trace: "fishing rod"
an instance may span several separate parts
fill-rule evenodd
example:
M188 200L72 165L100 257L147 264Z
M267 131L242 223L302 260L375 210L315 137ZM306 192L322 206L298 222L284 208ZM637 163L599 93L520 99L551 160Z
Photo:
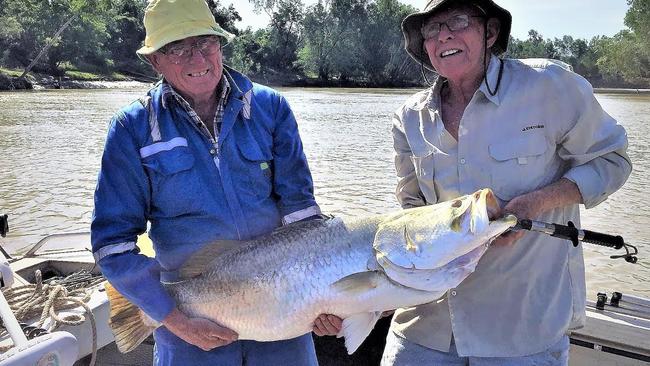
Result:
M637 263L637 259L638 250L635 246L626 243L622 237L586 230L579 229L570 221L565 225L541 222L527 219L518 219L517 225L512 229L519 230L525 230L539 232L555 237L572 241L575 248L582 242L613 248L617 250L622 248L626 250L626 254L609 256L612 259L618 259L622 258L629 263Z

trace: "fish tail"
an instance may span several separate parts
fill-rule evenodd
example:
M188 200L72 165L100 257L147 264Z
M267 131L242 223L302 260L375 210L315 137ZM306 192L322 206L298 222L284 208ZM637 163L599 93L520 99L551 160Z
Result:
M131 303L118 292L113 286L106 282L105 287L110 304L110 308L109 325L114 335L116 344L120 352L125 353L130 352L143 342L146 338L150 336L159 325L156 321L152 319L136 306Z

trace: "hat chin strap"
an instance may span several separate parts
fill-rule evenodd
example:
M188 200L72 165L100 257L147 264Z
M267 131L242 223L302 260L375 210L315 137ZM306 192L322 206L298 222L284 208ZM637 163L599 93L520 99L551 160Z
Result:
M484 78L485 82L488 92L491 96L495 96L497 93L500 86L501 81L503 72L504 65L503 61L499 57L500 64L496 87L492 92L487 75L488 61L487 35L488 29L488 19L486 19L484 29L484 54L483 52L484 60Z
M433 86L433 83L429 81L426 75L426 71L424 65L422 61L420 61L421 71L422 76L424 79L426 83L429 87Z

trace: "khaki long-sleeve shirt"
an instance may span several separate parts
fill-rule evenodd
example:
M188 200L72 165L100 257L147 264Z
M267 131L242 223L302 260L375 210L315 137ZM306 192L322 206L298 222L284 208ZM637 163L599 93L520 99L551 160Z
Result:
M457 140L444 128L440 111L440 93L444 80L440 77L431 88L414 95L395 112L393 128L397 181L396 196L404 209L444 201L488 187L493 190L502 205L516 196L541 188L564 177L576 183L587 209L597 205L623 185L631 171L631 164L626 153L627 139L625 129L603 110L595 98L590 84L583 78L551 61L543 60L524 61L505 59L501 84L496 95L490 96L484 82L472 98L461 119ZM568 330L583 326L585 318L585 283L582 247L575 248L567 241L536 233L528 233L512 245L491 247L481 260L475 272L439 302L396 311L392 326L393 331L414 342L433 349L448 351L453 333L458 353L463 356L504 357L527 355L545 350L560 339ZM570 220L579 225L579 205L569 205L530 219L565 224ZM496 86L500 60L493 56L486 75L492 89Z

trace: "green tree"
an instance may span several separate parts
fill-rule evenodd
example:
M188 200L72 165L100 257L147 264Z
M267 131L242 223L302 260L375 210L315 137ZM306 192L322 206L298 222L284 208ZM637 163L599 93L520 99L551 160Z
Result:
M639 47L639 43L638 39L634 33L628 30L624 30L610 38L605 37L599 41L599 47L601 54L597 62L599 69L609 83L619 86L643 86L647 87L649 77L650 63L643 50Z
M622 31L610 38L604 38L599 41L598 46L600 56L597 62L599 69L609 83L615 83L623 81L630 86L648 87L650 83L650 0L628 0L629 8L625 18L625 24L631 29Z
M368 17L361 28L357 42L359 61L362 65L364 76L371 84L386 85L400 85L405 82L412 83L419 81L421 67L404 51L404 41L401 31L401 21L407 15L417 10L411 6L405 5L396 0L378 0L372 2L368 7Z
M296 63L298 52L301 42L301 36L304 14L304 6L301 0L250 0L258 12L264 11L270 16L270 23L265 32L258 34L261 38L254 42L260 47L255 56L259 62L260 68L259 72L266 75L273 74L290 74L294 75L299 73Z
M550 40L545 40L540 33L535 30L530 30L528 33L528 39L523 41L511 37L508 49L508 56L514 58L558 58L558 53L552 41Z
M333 73L344 81L359 74L359 63L357 52L359 46L358 39L359 33L364 31L362 27L367 17L365 7L367 0L336 0L326 1L320 0L315 4L307 9L304 22L304 45L300 52L300 64L309 72L316 74L321 81L327 82Z
M106 25L106 19L110 19L112 14L109 0L4 0L2 4L3 15L11 17L10 24L14 25L11 39L3 39L3 42L8 43L7 47L3 52L3 61L9 64L26 66L33 64L40 69L52 73L58 72L61 64L66 61L79 63L84 62L97 63L107 59L105 50L102 46L108 37Z
M145 31L143 23L143 18L147 0L114 0L113 6L115 9L116 14L108 26L109 39L105 46L109 52L115 69L123 73L140 76L154 76L151 67L137 57L136 50L141 47L145 36Z
M560 39L556 38L553 42L553 46L557 58L571 65L574 71L592 81L598 81L601 77L597 64L598 56L596 52L596 48L590 43L582 39L575 39L570 36L565 36Z
M625 24L634 32L639 44L646 52L650 54L650 0L628 0L628 4L630 7L625 17Z

